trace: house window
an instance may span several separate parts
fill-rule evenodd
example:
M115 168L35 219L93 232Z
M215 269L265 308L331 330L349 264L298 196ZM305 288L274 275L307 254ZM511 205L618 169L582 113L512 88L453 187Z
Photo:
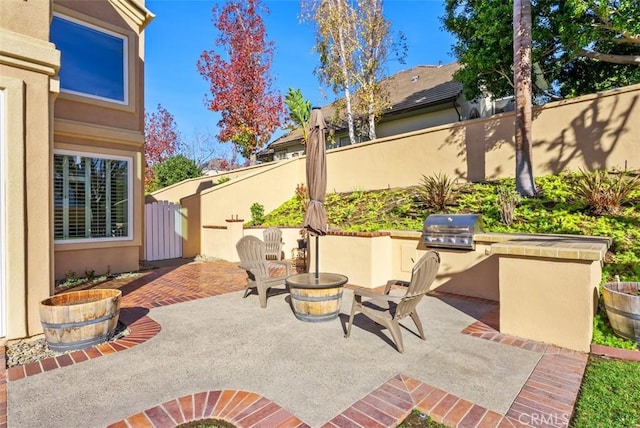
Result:
M61 52L61 64L59 74L61 90L65 92L127 105L128 84L127 77L127 37L59 14L54 14L51 26L50 39Z
M73 241L116 240L131 239L132 202L132 158L83 154L59 151L54 154L54 238L58 241Z

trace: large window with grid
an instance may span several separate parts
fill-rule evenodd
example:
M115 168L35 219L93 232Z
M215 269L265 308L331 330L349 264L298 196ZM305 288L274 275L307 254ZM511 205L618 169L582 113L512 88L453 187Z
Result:
M56 241L86 241L131 239L132 235L132 158L56 151L54 155L54 237Z
M61 64L59 74L61 91L120 104L128 104L128 83L127 79L128 55L127 38L120 34L81 21L58 13L54 13L50 30L50 39L61 53Z

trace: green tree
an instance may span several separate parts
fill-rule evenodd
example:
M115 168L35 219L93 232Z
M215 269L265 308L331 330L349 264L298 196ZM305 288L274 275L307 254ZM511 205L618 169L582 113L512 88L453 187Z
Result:
M638 69L640 50L638 4L637 0L601 1L589 0L538 0L531 3L532 15L532 37L533 93L536 100L567 96L576 96L621 85L640 82L640 73ZM445 0L445 14L441 19L445 29L457 37L452 51L463 66L454 77L464 85L466 98L471 99L488 92L497 97L514 95L514 88L512 68L514 63L511 47L513 42L512 19L513 1L491 0L476 1L466 0Z
M619 45L630 45L640 48L640 3L636 0L566 0L565 7L559 8L559 16L563 17L565 24L570 23L575 24L558 26L559 35L567 51L574 56L589 58L608 63L623 64L640 66L640 49L624 53L610 51L611 46L604 42L608 42Z
M154 191L171 185L187 179L200 177L202 174L195 161L188 158L183 155L175 155L156 165L153 169L154 175L154 179L149 191Z
M306 144L308 136L308 125L311 109L311 102L304 98L300 89L289 88L284 100L284 102L289 111L289 120L286 128L292 130L301 127L303 134L303 142Z

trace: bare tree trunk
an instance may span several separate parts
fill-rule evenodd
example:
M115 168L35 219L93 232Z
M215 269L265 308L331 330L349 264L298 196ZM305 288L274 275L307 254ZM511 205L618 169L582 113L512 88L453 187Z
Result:
M377 138L376 131L375 115L373 111L374 107L370 102L369 107L369 113L368 117L369 121L369 129L368 131L370 140L374 140Z
M515 140L516 174L516 189L521 196L531 197L536 195L536 191L532 167L532 72L531 49L531 29L532 25L531 14L531 0L514 0L514 16L513 20L514 40L514 76L516 109L515 110Z
M341 66L343 76L346 107L350 144L355 144L355 137L353 113L351 104L350 83L351 79L349 74L349 70L347 65L348 59L349 61L347 50L345 46L345 40L344 29L342 25L340 25L338 31L340 55L342 59ZM337 0L335 3L338 10L338 16L344 16L342 10L342 0ZM346 22L346 26L352 23Z

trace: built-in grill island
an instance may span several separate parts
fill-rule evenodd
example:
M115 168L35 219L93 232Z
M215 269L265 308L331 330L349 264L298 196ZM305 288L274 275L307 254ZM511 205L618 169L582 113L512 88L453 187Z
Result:
M475 250L474 237L474 233L482 233L482 220L480 215L476 214L432 214L427 217L424 222L422 240L424 245L428 247L436 247L465 250Z

